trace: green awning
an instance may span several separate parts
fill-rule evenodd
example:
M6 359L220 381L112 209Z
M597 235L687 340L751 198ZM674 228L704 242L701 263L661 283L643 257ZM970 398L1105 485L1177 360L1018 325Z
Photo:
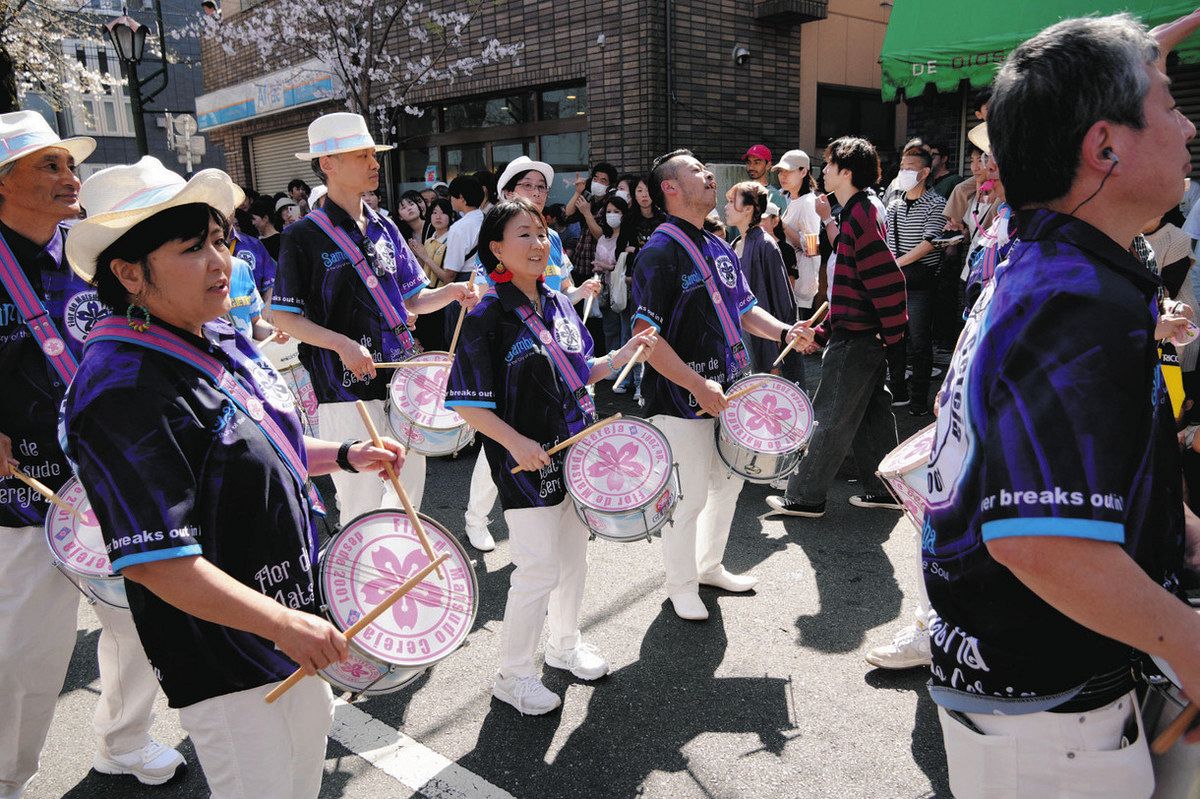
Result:
M1129 11L1151 27L1188 14L1197 8L1196 0L996 0L978 3L963 3L950 0L895 0L882 49L882 99L892 101L900 91L906 97L917 97L931 84L941 91L954 91L965 78L975 87L987 86L1009 51L1044 28L1064 18ZM1200 63L1200 35L1193 35L1177 51L1184 62Z

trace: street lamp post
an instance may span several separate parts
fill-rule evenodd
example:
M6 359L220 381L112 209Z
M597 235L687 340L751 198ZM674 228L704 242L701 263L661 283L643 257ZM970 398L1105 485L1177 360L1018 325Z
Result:
M144 105L167 87L169 77L167 67L161 0L155 0L162 67L143 80L138 76L137 66L145 54L145 44L149 28L124 13L103 26L109 39L116 50L118 58L125 67L136 141L139 154L144 156L149 154L144 115ZM151 81L162 76L162 85L150 93L144 94L143 89Z

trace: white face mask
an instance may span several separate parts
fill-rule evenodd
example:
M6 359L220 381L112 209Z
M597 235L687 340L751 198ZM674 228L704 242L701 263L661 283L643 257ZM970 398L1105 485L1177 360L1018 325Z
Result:
M622 215L619 213L607 213L605 217L608 227L613 228L619 227L622 221Z
M901 170L898 175L897 180L897 187L902 191L906 192L912 189L917 185L918 179L918 172L913 170Z
M631 198L628 192L624 190L619 189L614 193L616 197L622 198L626 203L630 202Z
M593 180L590 185L590 191L593 196L601 196L608 192L608 186L597 181Z

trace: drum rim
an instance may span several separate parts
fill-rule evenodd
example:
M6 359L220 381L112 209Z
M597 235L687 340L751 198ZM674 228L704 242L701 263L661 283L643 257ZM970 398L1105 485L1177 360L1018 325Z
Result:
M910 436L900 443L880 461L877 470L877 474L882 477L902 477L915 469L929 464L932 457L932 444L936 442L936 431L937 423L936 421ZM916 441L922 436L932 432L933 438L929 452L920 461L907 461L903 463L889 464L889 460L896 453L905 449L909 442Z
M67 512L50 502L43 526L43 534L52 558L56 566L83 580L91 580L112 581L123 580L122 576L112 571L111 559L106 552L101 552L109 563L109 574L102 574L80 571L64 558L55 546L54 539L51 529L51 520L58 514ZM72 475L62 485L57 492L63 497L76 487L81 490L89 510L92 505L87 497L86 490L76 476ZM74 539L78 540L77 530ZM104 543L102 534L100 543Z
M785 456L795 452L805 450L812 439L816 428L815 408L806 391L791 381L781 376L764 373L757 373L740 378L732 383L725 393L730 394L749 383L767 381L780 383L788 388L798 391L808 409L808 422L803 436L795 448L773 453L756 453L760 455L773 456ZM726 415L733 407L732 403L718 414L718 429L726 429ZM739 447L749 449L747 445L733 438L731 433L729 437L730 442Z
M657 500L670 486L672 474L678 471L669 440L663 432L649 421L638 417L630 416L611 421L610 425L625 423L643 425L660 437L667 454L666 462L668 467L664 475L663 484L653 492L647 503L623 510L622 514L634 513L646 507L649 503ZM603 513L612 513L612 509L605 509L579 499L571 490L568 465L572 453L576 447L606 429L609 424L589 434L568 449L563 458L563 484L573 501L587 509Z
M571 498L575 506L576 515L590 533L599 538L615 543L628 543L645 540L650 536L657 534L661 535L662 531L668 524L673 522L674 512L678 505L682 492L681 478L678 469L673 462L670 475L675 496L670 511L658 525L652 529L641 532L636 535L627 537L618 537L595 529L586 518L586 511L606 512L583 505L575 500L573 496ZM633 511L629 511L626 515L645 511L648 506L644 505Z
M467 578L471 586L471 601L463 636L460 644L439 657L418 664L396 663L385 659L376 653L364 651L353 639L348 644L359 656L404 668L427 668L451 656L464 645L474 629L478 614L480 586L473 563L469 555L456 536L444 525L419 511L418 516L427 529L432 526L442 532L453 548L457 549L467 569ZM323 567L325 554L334 543L357 523L369 517L391 515L408 516L402 509L380 508L362 513L345 523L327 542L320 552L315 578L322 614L337 628L337 623L329 616L326 585L326 573Z
M467 426L466 420L451 411L459 420L457 424L447 427L436 427L422 424L409 416L399 404L393 401L393 394L392 387L397 378L404 376L410 370L396 369L388 382L387 393L387 406L389 410L393 409L409 424L418 428L446 434ZM430 356L444 356L443 360L452 360L453 356L447 351L431 350L415 354L403 360L405 363Z
M326 671L336 664L331 664L317 672L320 677L336 689L348 692L354 695L371 696L390 694L406 687L429 670L432 666L409 667L392 664L385 665L392 666L401 671L411 671L416 672L395 686L385 689L375 687L357 688L335 680ZM351 654L361 659L366 660L356 649Z

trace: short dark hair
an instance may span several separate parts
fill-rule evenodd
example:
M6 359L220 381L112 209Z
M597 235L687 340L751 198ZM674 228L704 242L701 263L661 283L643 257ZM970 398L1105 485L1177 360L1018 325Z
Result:
M757 182L747 180L735 184L732 188L741 199L742 205L751 207L752 211L751 228L758 225L766 211L770 197L767 189Z
M618 178L618 172L615 166L607 162L600 162L592 167L589 180L594 178L598 173L603 173L608 177L610 187L615 188Z
M229 220L219 211L204 203L191 203L166 209L133 226L99 254L96 259L96 271L91 283L96 288L99 300L117 314L125 314L130 303L128 293L111 268L112 262L117 259L140 264L143 276L148 285L153 285L148 259L150 254L168 242L179 240L187 241L207 238L210 221L215 222L228 234Z
M921 160L925 168L932 168L933 158L931 150L921 139L917 138L912 140L906 144L902 152L902 157L915 157Z
M470 208L477 208L482 205L485 195L483 187L475 177L466 174L456 176L449 184L448 191L449 197L461 197Z
M425 199L419 191L410 189L405 191L400 195L399 202L409 201L421 208L425 210L426 204Z
M543 216L549 221L559 222L563 219L565 208L562 203L556 203L545 206L543 210Z
M482 169L475 172L474 176L485 192L485 199L491 202L495 202L498 198L497 190L498 174L486 169Z
M824 159L833 163L838 171L845 169L851 171L851 183L857 189L864 189L872 186L880 180L880 165L878 153L873 145L865 139L859 137L845 136L831 142L824 150Z
M1140 23L1126 13L1111 16L1070 19L1052 25L1013 50L994 79L988 115L988 133L1009 204L1016 209L1060 199L1070 191L1079 167L1083 139L1092 125L1101 120L1141 130L1145 126L1143 103L1150 86L1145 68L1159 58L1157 42ZM1063 103L1063 87L1070 87L1071 101Z
M287 185L287 189L289 193L294 189L299 188L303 190L305 197L306 197L310 194L311 190L308 184L300 178L293 178Z
M249 211L251 215L267 218L274 220L275 215L274 211L275 201L269 197L260 196L251 203Z
M664 154L655 159L652 165L648 187L653 201L658 207L665 209L665 197L661 185L663 181L676 179L678 164L671 163L676 159L682 157L695 157L691 150L681 148Z
M433 201L429 203L425 213L425 222L432 227L432 216L434 209L440 209L447 216L451 224L458 218L458 214L454 210L448 198L436 197Z
M511 219L522 213L527 213L542 224L548 233L549 228L544 217L530 201L521 197L495 203L488 211L481 226L478 241L477 252L483 266L490 274L499 264L499 260L490 247L491 243L503 240L505 227Z

